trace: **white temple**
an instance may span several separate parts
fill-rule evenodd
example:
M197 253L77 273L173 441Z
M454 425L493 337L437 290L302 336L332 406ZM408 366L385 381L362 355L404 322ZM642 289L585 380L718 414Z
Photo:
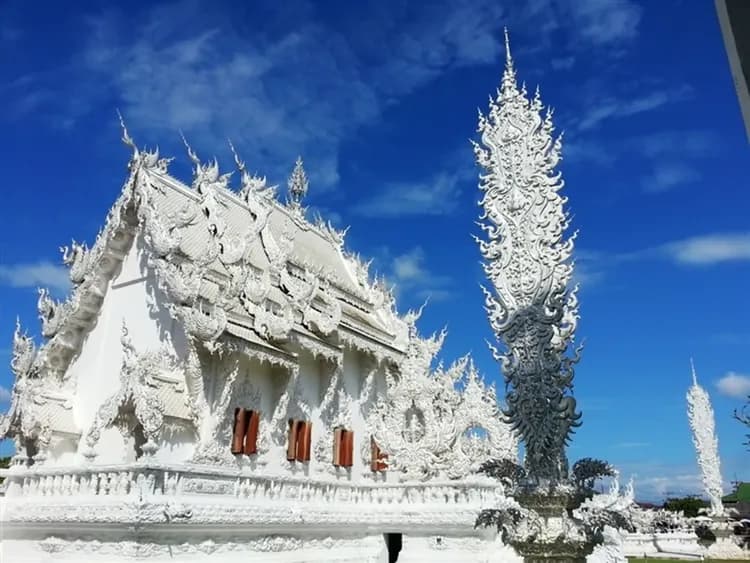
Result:
M167 158L137 149L124 128L124 141L133 149L127 180L92 247L76 243L62 252L74 288L68 298L58 303L43 289L38 293L43 343L38 347L18 326L14 337L12 367L16 377L10 410L1 422L0 433L15 440L16 455L8 475L3 518L3 553L13 561L150 559L239 561L255 555L264 561L388 561L433 549L432 561L472 557L493 547L473 525L479 510L503 493L498 483L474 473L489 458L517 459L517 440L500 418L494 388L485 386L468 356L447 367L430 368L446 333L422 339L415 330L419 313L397 314L391 291L368 275L368 265L345 249L344 234L327 223L307 220L302 201L309 185L300 160L291 175L287 202L281 204L263 178L251 176L237 157L242 185L235 192L215 161L205 164L188 148L195 169L191 186L169 175Z
M0 418L0 438L13 438L17 450L0 499L0 560L16 562L84 561L88 563L129 561L304 562L518 562L521 558L493 531L474 527L482 509L514 504L501 483L476 471L487 459L518 461L518 439L500 413L494 388L484 384L469 356L446 367L434 364L446 333L421 338L416 327L419 311L398 315L391 290L368 273L368 264L345 249L345 234L320 219L309 221L303 204L309 183L300 159L291 174L286 201L281 202L264 178L252 176L235 153L240 186L230 187L230 173L221 174L216 161L205 163L188 147L195 171L190 186L168 174L169 160L136 147L123 124L123 140L132 150L127 179L92 246L75 243L61 250L72 281L72 293L60 303L41 288L38 303L43 342L38 345L16 324L11 365L15 377L10 410ZM627 555L675 551L673 544L697 551L692 530L665 538L655 531L655 515L638 514L640 532L624 538L613 529L589 561L614 562ZM635 512L632 486L621 492L616 482L608 494L597 496L581 508ZM541 101L516 88L513 104L525 124L541 123ZM539 164L538 153L507 151L513 167L527 171ZM544 194L533 203L544 206L559 185L530 183ZM537 150L548 151L552 124L548 114ZM567 246L557 250L561 278L567 284ZM549 221L543 225L552 241L560 234ZM575 404L565 398L555 404L575 411ZM506 76L514 69L508 52ZM568 337L559 332L556 346Z

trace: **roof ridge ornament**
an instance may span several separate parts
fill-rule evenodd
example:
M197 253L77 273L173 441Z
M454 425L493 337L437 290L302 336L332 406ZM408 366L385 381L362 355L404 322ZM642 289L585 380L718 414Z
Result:
M304 168L302 156L298 156L295 163L295 166L288 180L288 202L292 210L301 215L305 214L301 203L307 193L309 188L309 181Z
M133 152L128 167L132 171L140 165L150 171L154 171L163 174L167 174L169 164L174 158L160 158L158 145L154 151L140 150L129 133L121 113L118 108L116 112L118 116L122 132L121 140L127 146L131 148Z
M239 194L242 200L246 202L254 194L259 196L265 200L269 200L275 196L277 185L267 186L267 177L254 174L250 174L247 170L245 162L241 160L231 140L227 139L236 165L241 177L241 188Z

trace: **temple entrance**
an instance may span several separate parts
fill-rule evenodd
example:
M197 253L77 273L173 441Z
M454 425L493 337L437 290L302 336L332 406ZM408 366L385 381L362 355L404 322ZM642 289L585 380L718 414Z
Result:
M398 533L385 533L384 536L386 542L388 553L388 563L396 563L398 559L398 556L402 548L402 534Z

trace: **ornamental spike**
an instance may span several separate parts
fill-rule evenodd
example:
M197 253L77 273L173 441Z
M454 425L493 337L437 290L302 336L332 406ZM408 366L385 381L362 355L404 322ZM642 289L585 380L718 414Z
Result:
M288 181L289 197L291 203L293 207L299 209L301 206L301 202L307 193L309 186L309 182L304 167L302 157L298 155L294 169Z
M693 384L689 389L687 395L687 412L698 464L700 469L705 493L709 497L711 505L711 514L718 516L724 515L724 509L722 501L723 491L723 483L720 468L720 459L718 451L718 441L715 430L715 417L708 393L697 382L697 377L691 361Z

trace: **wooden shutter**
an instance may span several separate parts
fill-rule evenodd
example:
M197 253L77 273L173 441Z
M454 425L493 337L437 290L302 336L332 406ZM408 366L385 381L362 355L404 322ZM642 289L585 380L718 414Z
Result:
M296 460L299 461L306 462L310 460L311 438L311 432L312 424L308 421L299 421L298 434L296 445Z
M248 412L242 408L236 408L234 417L233 436L231 446L231 453L236 454L242 453L245 436L248 420Z
M374 472L385 471L387 468L387 463L388 455L381 452L380 448L375 441L373 437L371 437L371 470Z
M341 428L337 428L334 430L333 441L333 466L341 466L342 435L344 430Z
M247 455L257 454L257 442L259 427L260 413L254 410L249 412L249 418L246 432L243 453Z
M297 458L296 454L298 445L298 441L299 427L301 423L300 421L289 419L288 441L287 454L287 460L293 461Z
M354 439L354 435L353 431L348 430L344 430L342 434L342 448L341 446L342 454L341 465L347 467L351 467L353 464L353 455Z

